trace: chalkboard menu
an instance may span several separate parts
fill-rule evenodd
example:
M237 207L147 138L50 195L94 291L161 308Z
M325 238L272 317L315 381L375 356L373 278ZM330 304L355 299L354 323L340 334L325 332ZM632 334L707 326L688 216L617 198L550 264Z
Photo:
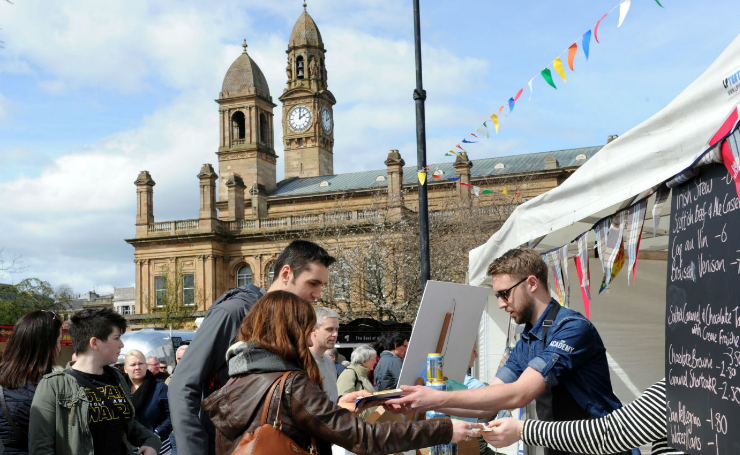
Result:
M692 454L740 454L740 347L740 204L732 178L722 165L704 166L698 176L673 190L670 228L666 306L666 369L668 445Z

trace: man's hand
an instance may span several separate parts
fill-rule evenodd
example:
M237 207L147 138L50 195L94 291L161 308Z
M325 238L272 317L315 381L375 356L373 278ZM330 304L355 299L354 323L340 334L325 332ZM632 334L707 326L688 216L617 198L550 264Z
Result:
M399 413L406 413L414 411L419 411L423 412L438 407L441 402L441 392L425 386L407 386L403 385L399 387L405 392L409 393L408 395L400 398L389 400L383 405L392 412Z
M523 421L512 418L503 418L501 419L497 419L485 425L493 430L489 432L482 432L481 435L488 443L497 448L502 448L510 445L519 440L519 435L523 426Z
M137 455L157 455L157 451L151 447L147 446L141 446L137 452Z
M368 391L363 390L345 394L338 399L337 405L358 414L369 408L377 405L377 403L364 403L357 409L355 409L355 400L360 397L372 395Z

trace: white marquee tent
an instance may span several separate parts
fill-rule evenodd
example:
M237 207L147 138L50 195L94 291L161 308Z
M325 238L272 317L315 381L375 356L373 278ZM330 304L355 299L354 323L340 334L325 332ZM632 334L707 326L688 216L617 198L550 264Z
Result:
M490 284L485 271L492 260L512 248L527 244L542 252L565 245L591 228L595 222L629 205L662 183L688 168L710 147L709 142L740 101L740 36L738 36L705 72L660 112L604 147L560 186L519 206L500 229L484 244L469 253L470 285ZM653 232L651 217L653 196L648 206L635 285L627 287L626 271L616 277L609 290L596 296L603 272L598 260L590 261L592 289L591 318L599 330L608 350L614 388L623 401L629 402L642 390L663 376L664 334L664 312L670 199L666 202L658 229ZM508 315L497 308L497 301L491 292L488 305L480 326L478 375L485 381L493 379L505 345ZM571 308L584 312L573 261L569 262ZM577 245L571 244L569 258L577 252ZM589 245L593 247L594 234L590 232Z

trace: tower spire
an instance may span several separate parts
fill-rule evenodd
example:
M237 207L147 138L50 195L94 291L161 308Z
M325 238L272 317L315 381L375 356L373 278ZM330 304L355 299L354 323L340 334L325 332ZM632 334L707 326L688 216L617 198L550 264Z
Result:
M306 11L306 7L307 7L306 1L304 0L303 5L304 11Z
M247 52L247 46L248 48L246 41L246 40L245 38L242 46L244 50L243 53L246 54Z

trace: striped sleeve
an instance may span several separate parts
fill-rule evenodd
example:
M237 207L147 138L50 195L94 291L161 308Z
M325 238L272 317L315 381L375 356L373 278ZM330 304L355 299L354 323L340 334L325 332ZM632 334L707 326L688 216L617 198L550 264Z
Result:
M530 420L525 421L522 431L522 439L526 444L553 448L559 450L577 453L600 454L611 454L631 449L649 443L653 443L653 455L685 454L667 446L665 381L661 380L650 387L636 400L604 417L596 419L564 422L549 422Z

